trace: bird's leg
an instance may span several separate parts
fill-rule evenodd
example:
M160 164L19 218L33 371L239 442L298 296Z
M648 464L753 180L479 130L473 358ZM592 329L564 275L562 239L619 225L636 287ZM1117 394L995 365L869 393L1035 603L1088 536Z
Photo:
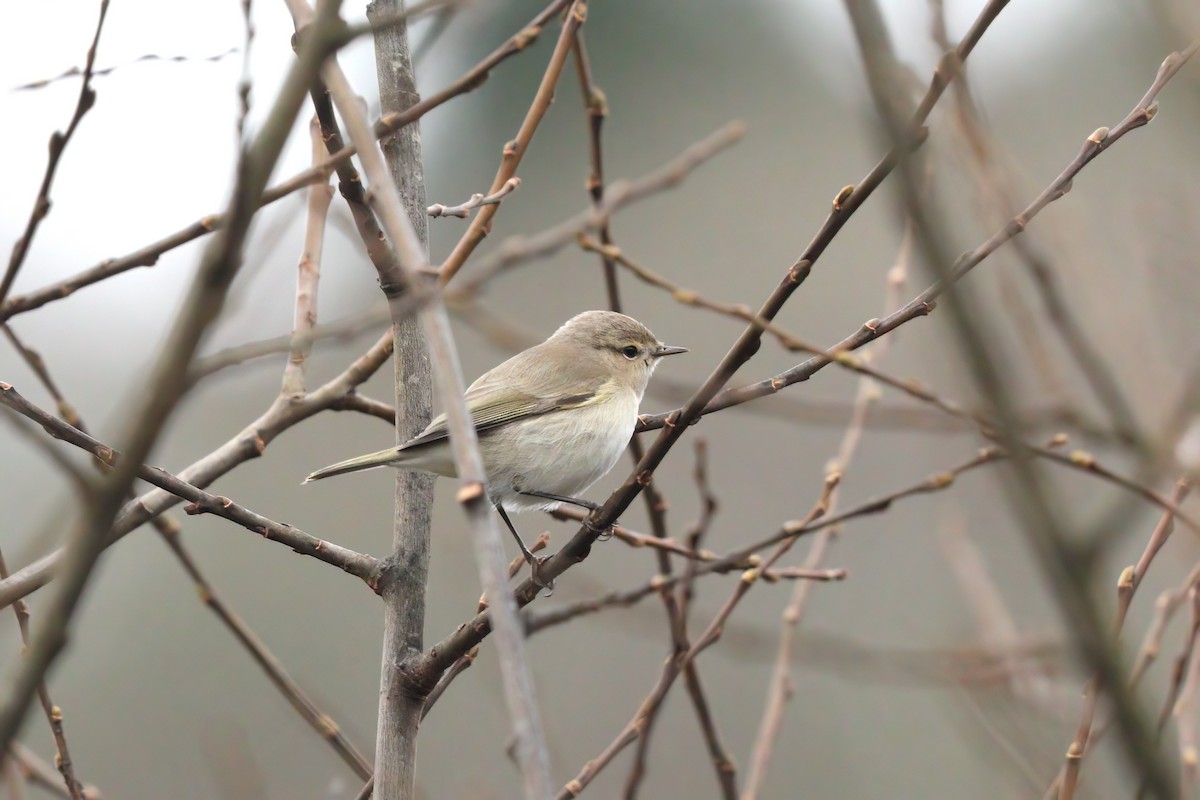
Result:
M516 489L518 494L561 502L587 509L594 514L598 513L602 507L598 504L585 499L526 489ZM619 523L615 520L603 529L593 523L590 516L583 521L585 526L598 536L599 540L604 541L611 537L613 528Z
M516 541L524 558L530 566L532 582L537 586L548 591L548 595L553 593L554 585L553 578L548 582L543 582L539 575L539 567L546 559L535 556L525 544L503 507L498 502L494 506Z

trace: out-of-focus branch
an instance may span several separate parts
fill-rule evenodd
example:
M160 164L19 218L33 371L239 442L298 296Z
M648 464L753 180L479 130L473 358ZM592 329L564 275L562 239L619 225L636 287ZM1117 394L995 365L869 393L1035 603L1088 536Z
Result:
M43 680L38 683L36 691L49 725L56 749L55 763L61 776L70 800L81 800L85 798L84 787L76 776L64 732L63 717L61 709L52 702L46 682ZM29 612L27 604L21 601L12 606L18 625L23 649L29 646ZM0 579L7 578L9 573L2 552L0 552Z
M144 458L151 449L186 385L186 370L202 335L218 316L241 261L241 252L255 210L313 77L327 53L321 32L329 30L337 17L339 0L327 0L322 6L312 35L303 46L254 142L240 156L235 187L227 212L229 224L205 251L187 299L164 346L143 395L128 412L117 441L122 442L127 456L89 498L83 518L68 539L65 563L42 622L13 681L11 692L0 708L0 751L5 752L21 723L38 682L65 646L71 620L106 542L108 532Z
M51 209L50 191L62 156L83 117L94 105L96 94L91 85L97 49L109 5L109 0L101 0L97 24L86 56L79 93L72 116L65 131L54 131L49 142L49 157L33 208L22 233L14 245L3 276L0 280L0 308L2 308L16 277L24 262L38 228Z
M122 257L108 259L83 272L25 295L10 297L0 305L0 321L71 295L79 289L138 267L153 266L164 253L227 225L228 218L220 214L210 214L182 229ZM480 86L497 64L527 49L539 36L543 25L563 9L572 0L554 0L529 23L452 84L402 112L386 113L373 128L376 138L391 136L443 104ZM335 165L348 161L357 151L354 147L344 147L317 166L308 169L264 192L259 201L259 207L268 205L315 182L323 181L334 171ZM399 24L400 20L391 20L392 26ZM346 44L344 37L335 43Z
M181 63L204 62L218 62L241 51L238 47L232 47L224 51L207 56L173 55L165 55L154 53L148 53L119 64L91 70L91 77L106 76L126 67L145 62ZM77 66L73 66L54 76L35 80L12 88L16 91L29 91L38 90L63 80L83 75L84 70Z
M1173 794L1172 782L1132 696L1127 692L1119 663L1106 636L1091 597L1095 552L1074 542L1061 509L1065 505L1051 495L1040 478L1032 455L1020 440L1014 398L999 369L1002 357L988 328L986 308L961 286L948 306L958 343L982 396L990 403L998 423L998 435L1015 461L1008 487L1014 506L1019 509L1030 544L1057 591L1056 596L1071 625L1075 646L1108 688L1128 758L1151 792L1164 798ZM899 71L880 12L874 0L847 0L846 4L857 35L875 105L889 138L901 150L911 135L906 127L897 78ZM1068 189L1070 177L1115 139L1154 116L1153 98L1191 53L1168 56L1151 88L1127 118L1111 132L1102 128L1093 134L1072 166L1031 208L1035 212ZM914 222L919 241L938 278L938 284L947 284L961 276L962 259L952 264L909 163L903 159L899 168L903 203ZM1064 781L1059 800L1069 800L1071 787ZM1015 235L1023 226L1006 233L1005 238Z

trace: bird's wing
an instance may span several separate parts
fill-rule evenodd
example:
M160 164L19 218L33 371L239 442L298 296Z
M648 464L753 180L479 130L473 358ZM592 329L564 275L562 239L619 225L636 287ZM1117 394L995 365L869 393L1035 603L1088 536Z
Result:
M481 432L524 419L552 412L586 405L597 397L598 391L592 391L549 397L538 397L517 389L504 389L489 385L479 386L477 381L466 394L467 407L477 432ZM404 450L447 439L449 432L445 413L437 416L420 435L403 444L399 449Z

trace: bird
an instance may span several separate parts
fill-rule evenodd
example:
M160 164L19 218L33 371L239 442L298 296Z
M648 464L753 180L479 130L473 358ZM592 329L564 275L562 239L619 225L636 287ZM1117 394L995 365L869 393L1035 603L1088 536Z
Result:
M537 585L552 588L541 583L536 572L542 560L534 557L513 525L508 512L552 508L563 502L596 511L598 504L577 497L612 469L633 436L642 396L662 357L688 352L684 347L663 344L643 323L616 311L590 310L572 317L541 343L524 350L479 377L465 392L466 406L478 435L488 497L515 539ZM342 461L312 472L303 483L385 466L426 472L445 477L458 477L450 448L446 413L436 416L420 434L397 446Z

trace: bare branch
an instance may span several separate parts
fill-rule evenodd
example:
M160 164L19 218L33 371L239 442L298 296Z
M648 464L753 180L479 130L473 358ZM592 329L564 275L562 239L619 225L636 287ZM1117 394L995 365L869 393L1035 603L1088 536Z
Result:
M440 203L429 206L426 212L433 218L452 216L462 218L468 218L471 211L482 206L499 204L504 197L516 190L519 186L521 181L518 177L511 177L503 184L500 189L486 196L480 193L473 194L469 200L457 206L446 206Z
M63 153L83 117L94 105L96 94L91 85L97 49L109 5L108 0L101 0L97 24L86 57L79 94L71 118L65 131L54 131L49 142L49 157L33 208L27 221L23 232L14 245L4 274L0 281L0 308L2 308L17 275L23 264L40 224L49 212L51 207L50 191Z
M331 408L379 369L392 353L392 339L389 332L338 376L298 401L286 402L278 399L260 416L232 438L179 473L178 478L198 487L204 487L247 460L261 456L270 442L281 433L319 412ZM47 584L60 571L65 552L62 548L17 571L6 580L0 580L0 608L10 604ZM128 502L117 516L104 544L111 545L136 528L179 503L180 498L159 488Z
M164 253L225 226L228 220L222 214L210 214L182 229L123 257L109 259L74 276L25 295L10 297L0 305L0 321L66 297L82 288L137 267L153 266ZM406 110L384 115L374 128L374 136L381 139L393 135L443 104L480 86L487 78L493 68L506 59L523 51L537 39L543 25L569 4L570 0L554 0L528 24L456 81ZM358 151L353 147L344 147L317 166L308 169L264 192L259 200L259 208L268 205L315 182L323 181L334 171L335 165L348 161ZM345 44L344 37L340 41L335 38L333 44Z
M463 399L465 388L444 307L436 303L420 313L421 327L426 338L435 382L447 405L446 411L456 469L462 484L457 496L474 530L480 573L486 595L494 600L488 616L496 622L498 652L528 797L535 800L548 797L551 791L548 758L516 610L507 589L507 571L500 534L485 491L486 481L476 435ZM322 74L360 156L372 190L369 199L396 254L396 269L379 275L392 307L394 326L402 321L396 312L403 288L418 286L428 264L423 245L405 211L403 201L372 138L352 89L335 61L330 63ZM377 772L376 779L381 796L389 797L402 790L398 778ZM415 724L406 735L415 736ZM385 673L391 668L385 659Z
M239 505L226 497L212 495L157 467L136 465L133 470L138 477L178 497L191 501L185 510L190 514L211 513L229 520L270 540L275 540L301 554L310 556L338 567L364 581L374 589L381 570L376 559L312 536L291 525L276 522ZM9 384L0 382L0 403L39 424L51 435L88 452L110 466L124 465L127 461L119 452L61 421L29 402Z
M574 0L565 16L559 38L530 107L515 138L504 145L500 165L487 196L496 196L513 177L531 143L538 126L553 100L555 87L562 72L574 41L575 33L586 19L588 6L584 0ZM439 268L441 284L449 283L491 229L491 223L499 204L489 204L482 207L449 255Z
M74 768L65 736L62 710L52 702L46 682L43 680L38 683L36 691L41 705L50 727L57 752L55 761L70 800L82 800L85 796L83 785L75 775ZM23 649L29 646L29 608L23 601L12 605L17 621ZM7 578L9 574L8 567L0 551L0 579Z

